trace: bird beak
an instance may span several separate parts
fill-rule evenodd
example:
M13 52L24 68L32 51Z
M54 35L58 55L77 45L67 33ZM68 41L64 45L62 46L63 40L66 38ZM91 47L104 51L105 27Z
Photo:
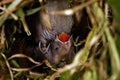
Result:
M55 40L56 41L62 44L64 48L68 51L69 51L72 45L72 35L71 35L68 40L69 41L62 42L58 37L58 35Z

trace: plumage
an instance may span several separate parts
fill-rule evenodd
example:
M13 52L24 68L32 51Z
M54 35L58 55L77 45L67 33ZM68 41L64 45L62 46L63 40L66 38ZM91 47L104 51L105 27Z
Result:
M44 8L43 10L42 10L38 13L37 14L35 25L35 32L34 36L35 40L38 44L39 41L39 46L36 47L38 48L34 50L41 50L39 51L35 51L35 54L44 54L44 55L48 60L51 64L55 65L64 60L66 60L63 62L68 63L70 63L73 58L74 52L72 41L72 37L70 35L71 29L73 25L73 18L72 16L58 15L53 15L47 14L52 11L57 11L61 10L68 9L68 7L69 5L67 0L47 0L47 4ZM48 26L51 26L52 28L53 29L49 29ZM48 21L46 21L47 19L50 20L50 24Z
M42 14L44 13L41 11L38 13L39 19L37 20L36 27L37 32L36 30L37 39L35 40L39 41L39 40L43 43L47 43L48 40L54 40L56 35L60 34L62 32L70 33L71 31L72 26L73 24L73 18L72 16L58 15L52 15L48 14L50 22L52 29L52 30L46 28L45 26L46 22L45 24L42 17L44 17ZM68 1L66 0L47 0L47 4L44 9L47 10L48 13L52 11L56 11L61 10L68 9Z

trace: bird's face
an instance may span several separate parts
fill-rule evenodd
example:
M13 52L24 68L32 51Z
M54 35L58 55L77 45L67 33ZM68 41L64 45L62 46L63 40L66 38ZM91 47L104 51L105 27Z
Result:
M54 64L58 64L65 63L66 65L66 60L69 54L69 51L71 46L71 42L69 41L65 43L62 42L58 40L59 41L56 40L53 44L52 49L51 53L52 51L52 59L53 57L52 62Z
M60 33L62 34L56 37L56 38L51 44L48 51L45 55L49 62L53 65L61 65L59 67L63 66L64 65L68 62L70 61L68 61L69 59L69 55L71 55L71 47L73 46L72 43L72 36L70 36L65 33Z

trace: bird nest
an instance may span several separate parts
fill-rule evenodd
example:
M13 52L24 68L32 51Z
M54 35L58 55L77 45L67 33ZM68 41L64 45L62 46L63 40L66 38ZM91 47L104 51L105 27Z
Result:
M68 64L65 63L65 65L61 67L56 67L52 64L46 59L44 59L43 54L32 54L34 50L35 46L32 45L37 45L40 43L33 43L36 39L35 29L30 27L31 25L36 24L36 20L34 18L40 17L35 14L40 11L44 13L42 17L43 22L42 23L48 30L52 30L53 26L51 26L49 18L50 17L46 14L47 12L44 8L47 4L47 0L1 0L0 3L0 75L0 80L5 80L9 79L13 80L40 79L53 80L57 79L64 80L75 80L73 79L80 80L78 79L85 80L118 80L120 79L119 74L120 76L120 64L119 49L118 51L119 45L119 28L115 26L119 26L118 22L120 21L119 18L119 6L116 1L108 0L109 1L97 0L64 0L69 2L68 9L67 9L49 12L50 15L61 16L72 16L74 21L73 25L71 29L70 35L72 35L72 41L75 55L73 56L72 57L72 61ZM66 33L65 35L66 37L65 41L69 39L70 36L66 36ZM59 36L60 40L64 41L63 37ZM58 0L50 0L51 2L54 1L60 1ZM36 55L34 58L32 56ZM41 56L40 58L37 56Z

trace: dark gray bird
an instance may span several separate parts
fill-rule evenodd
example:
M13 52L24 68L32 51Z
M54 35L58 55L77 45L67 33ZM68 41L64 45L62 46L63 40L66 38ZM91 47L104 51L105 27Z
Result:
M67 38L69 40L65 40L64 42L64 38L62 39L58 38L61 37L58 35L63 33L63 32L68 35L70 35L71 29L73 25L73 18L72 16L58 15L50 15L49 12L53 11L57 11L61 10L68 9L69 3L68 5L68 0L47 0L47 3L43 10L40 11L37 15L35 24L34 28L35 30L34 34L36 43L37 42L39 42L39 49L38 48L37 46L37 50L39 50L41 51L34 51L37 52L41 52L39 53L34 53L37 54L42 54L40 53L44 54L44 56L48 59L51 64L57 64L62 61L66 64L70 63L73 58L74 52L72 41L72 36ZM53 29L48 29L49 24L52 28ZM48 20L50 21L47 21Z

